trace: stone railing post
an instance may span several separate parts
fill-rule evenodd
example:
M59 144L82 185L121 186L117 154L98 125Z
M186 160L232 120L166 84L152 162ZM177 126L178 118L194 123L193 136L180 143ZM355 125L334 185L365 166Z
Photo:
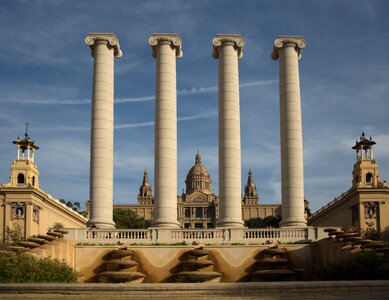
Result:
M241 182L241 152L240 129L240 110L239 87L238 60L243 57L243 49L245 42L241 35L226 35L216 35L213 40L213 57L219 60L218 108L219 118L219 185L220 207L218 227L243 227L242 215Z
M181 228L180 224L177 220L177 106L176 83L176 58L182 58L182 42L180 37L176 34L154 34L148 39L152 49L152 56L157 59L156 74L155 129L155 170L154 174L155 194L155 200L154 219L152 223L152 227Z
M302 128L299 71L298 61L301 56L302 49L306 47L306 42L301 36L278 36L274 43L274 48L271 56L275 60L279 59L279 82L280 104L280 124L281 158L281 177L282 199L282 219L281 226L300 227L305 227L307 223L304 216L304 190L303 157Z
M94 60L92 103L91 130L90 161L90 218L87 226L104 229L109 229L114 228L113 215L113 149L114 123L113 119L114 103L114 57L121 57L122 55L117 37L112 33L91 33L85 38L86 44L90 47L92 56Z

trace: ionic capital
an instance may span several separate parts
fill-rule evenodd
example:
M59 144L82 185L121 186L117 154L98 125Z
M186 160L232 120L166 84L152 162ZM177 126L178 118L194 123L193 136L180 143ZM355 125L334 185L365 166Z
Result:
M98 42L105 42L107 45L107 47L114 50L114 55L119 58L122 57L122 52L120 48L119 40L118 39L115 35L114 33L90 33L85 39L86 44L90 46L91 52L92 57L94 57L94 45Z
M306 47L306 42L303 38L302 36L289 36L279 35L274 42L273 51L271 55L271 56L273 60L277 60L279 57L279 49L283 49L282 48L291 46L295 48L298 54L298 58L300 59L302 50Z
M169 42L172 48L175 49L176 57L180 59L183 55L182 46L182 41L178 34L164 33L154 33L149 39L149 44L151 45L152 51L152 56L157 59L157 48L159 43L164 42Z
M213 58L218 59L219 57L219 50L223 43L232 43L232 44L237 51L238 53L238 57L239 59L243 58L243 48L245 45L245 41L243 37L239 34L219 34L214 37L212 42L213 44L213 50L212 54Z

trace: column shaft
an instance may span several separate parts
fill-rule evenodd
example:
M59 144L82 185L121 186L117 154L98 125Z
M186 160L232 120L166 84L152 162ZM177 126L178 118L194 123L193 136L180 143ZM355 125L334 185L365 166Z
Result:
M154 172L155 192L155 202L153 226L158 227L180 228L181 227L177 219L177 106L176 83L176 57L182 57L181 44L181 40L178 35L170 34L154 34L149 41L153 50L153 56L157 59L156 76L156 95L155 118L155 168Z
M238 35L218 35L213 39L214 49L214 57L219 59L219 81L218 100L219 122L219 188L220 204L218 224L219 227L243 227L242 214L241 183L241 152L240 129L240 112L238 58L242 58L242 48L244 45L244 40Z
M281 226L293 226L297 227L306 226L306 221L304 215L304 185L303 162L302 124L301 115L301 110L300 89L298 60L301 53L302 48L305 48L305 41L298 37L279 37L276 41L273 56L276 60L279 56L280 123L281 159L281 177L282 199L282 219Z
M113 34L90 34L86 39L87 44L91 47L94 58L93 88L92 97L91 129L90 162L90 219L87 225L98 228L114 228L113 215L113 166L114 106L114 56L121 56L119 45L116 38Z

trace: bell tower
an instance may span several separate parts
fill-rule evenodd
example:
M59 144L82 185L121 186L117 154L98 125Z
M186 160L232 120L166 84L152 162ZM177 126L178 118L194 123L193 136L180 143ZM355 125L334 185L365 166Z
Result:
M19 136L13 142L17 148L17 158L13 162L11 167L10 176L10 186L15 187L28 187L32 186L39 189L39 172L36 165L34 161L35 157L35 153L40 147L36 146L34 140L30 139L28 132L28 124L26 124L26 130L24 135L24 139L20 139Z
M138 200L138 204L141 205L152 205L153 203L152 188L149 182L147 170L145 168L142 184L139 189Z
M376 143L372 140L371 136L369 139L365 137L365 133L363 131L361 137L360 135L360 140L356 142L355 146L352 147L352 149L356 150L356 162L352 173L353 177L353 181L352 182L353 186L362 187L378 187L380 183L379 178L378 165L373 155L373 147Z
M259 197L256 186L254 181L252 172L251 167L248 174L248 178L247 183L245 187L245 191L243 200L243 204L253 204L257 205L258 203Z

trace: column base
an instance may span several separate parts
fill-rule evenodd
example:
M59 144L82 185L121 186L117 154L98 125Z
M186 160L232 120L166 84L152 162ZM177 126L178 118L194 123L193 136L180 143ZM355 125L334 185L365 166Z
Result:
M280 222L280 226L281 228L286 227L307 227L307 221L303 221L287 220L286 221L282 221Z
M216 228L222 228L220 227L229 228L244 228L244 222L241 220L220 220L217 224Z
M168 220L164 219L155 219L157 220L153 220L151 224L151 228L155 227L156 228L165 228L178 229L182 229L182 225L177 221Z
M106 222L95 220L92 219L87 222L87 227L91 228L92 229L116 229L115 224L114 222L110 223L111 222Z

